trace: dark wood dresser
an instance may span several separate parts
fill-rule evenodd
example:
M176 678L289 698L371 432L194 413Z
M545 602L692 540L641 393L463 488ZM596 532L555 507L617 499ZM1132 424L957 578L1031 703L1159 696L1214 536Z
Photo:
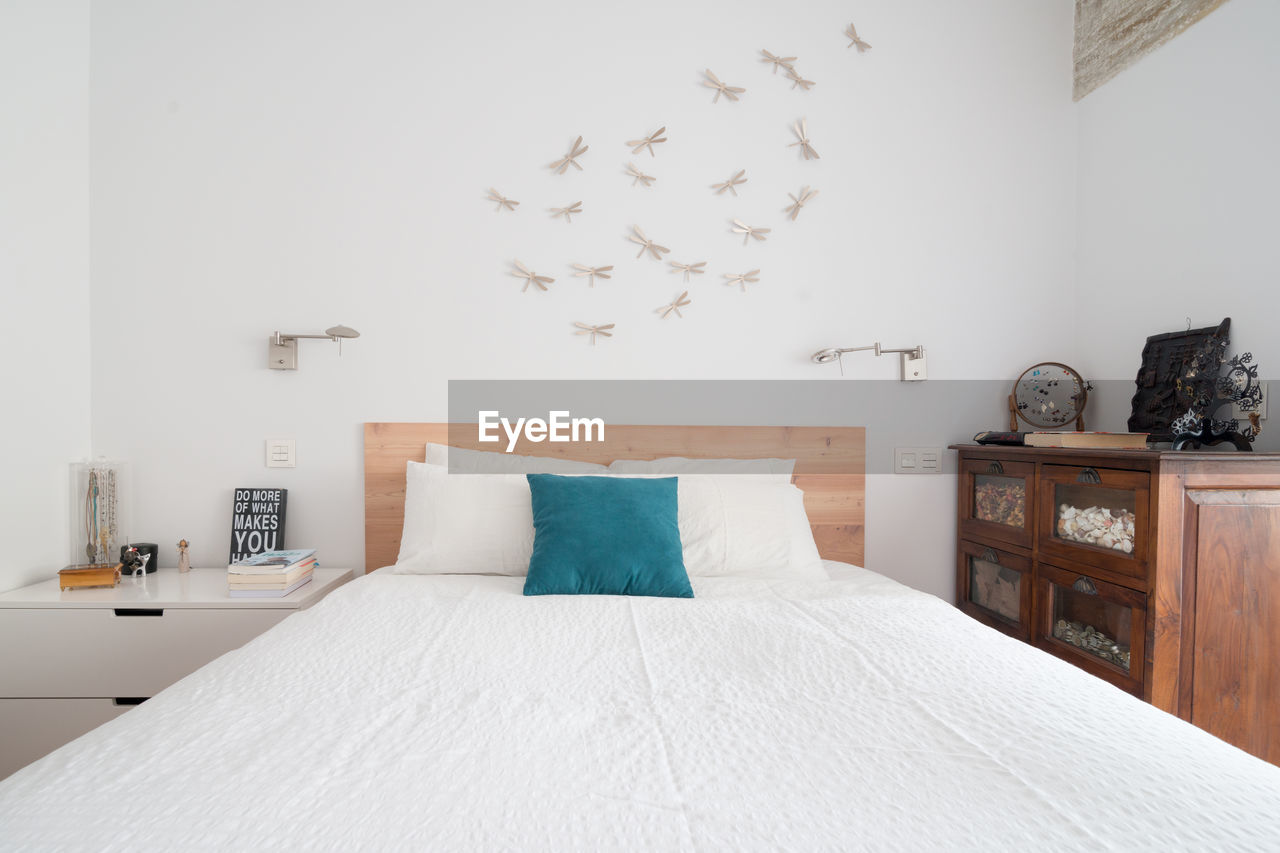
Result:
M959 445L959 490L957 606L980 621L1059 656L1259 757L1280 765L1280 454L1063 449Z

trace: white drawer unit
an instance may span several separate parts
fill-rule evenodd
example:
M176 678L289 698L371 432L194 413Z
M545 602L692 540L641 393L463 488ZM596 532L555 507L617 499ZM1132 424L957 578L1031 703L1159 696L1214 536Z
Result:
M0 595L0 656L0 779L136 705L223 654L237 648L301 609L307 608L354 575L348 569L317 569L312 581L287 597L270 599L233 599L228 595L225 569L195 569L188 574L163 569L144 578L124 578L115 588L60 590L56 578Z

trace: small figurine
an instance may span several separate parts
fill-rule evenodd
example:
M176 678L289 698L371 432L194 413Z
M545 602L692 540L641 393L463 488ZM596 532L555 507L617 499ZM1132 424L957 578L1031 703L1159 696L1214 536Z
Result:
M151 555L140 553L136 547L130 547L122 550L122 555L120 563L116 569L118 575L124 572L128 572L135 578L142 574L145 578L147 565Z
M189 556L188 552L189 544L187 540L183 539L176 544L179 552L179 559L178 572L183 573L190 572L191 568Z

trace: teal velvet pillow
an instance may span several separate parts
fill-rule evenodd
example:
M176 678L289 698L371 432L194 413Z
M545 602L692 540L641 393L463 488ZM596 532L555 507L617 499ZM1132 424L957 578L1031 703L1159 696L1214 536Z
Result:
M528 474L535 534L533 550L523 594L528 595L578 594L653 596L693 598L693 593L683 560L677 517L677 478L630 478Z

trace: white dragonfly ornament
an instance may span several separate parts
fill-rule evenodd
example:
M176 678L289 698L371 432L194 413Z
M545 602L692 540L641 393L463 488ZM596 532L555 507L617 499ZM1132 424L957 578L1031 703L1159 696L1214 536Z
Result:
M811 189L806 186L800 192L799 196L788 193L793 203L785 209L790 214L790 218L795 221L801 209L820 192L816 189Z
M551 164L550 168L558 174L564 174L568 167L571 165L581 171L584 168L577 162L577 158L581 156L588 150L589 146L582 145L583 138L580 135L575 141L569 152L562 158Z
M725 284L731 286L735 284L741 285L741 289L745 292L747 283L753 284L758 283L760 270L757 269L741 274L725 274L726 281Z
M850 43L846 47L852 47L856 46L859 53L865 52L871 48L870 44L860 38L853 23L851 23L844 33L850 39Z
M698 262L690 264L679 263L674 261L669 261L670 265L674 268L670 272L682 271L684 275L683 282L688 283L691 275L704 274L706 262Z
M594 287L595 278L607 279L611 279L612 265L593 267L575 263L571 266L575 269L579 271L575 273L575 277L589 277L589 286Z
M795 62L797 57L793 56L789 57L784 57L776 56L769 51L762 49L761 52L765 58L760 61L773 64L772 70L775 75L779 67L791 70L791 63Z
M647 148L651 156L656 156L653 145L666 142L667 138L661 135L667 130L664 126L643 139L627 141L626 145L632 148L632 153L637 154L642 150Z
M614 328L616 324L612 323L597 325L575 322L574 325L580 330L575 333L578 335L589 335L591 345L596 345L597 336L611 337L612 333L606 330Z
M489 188L489 193L488 200L498 203L495 211L499 212L503 209L514 211L520 202L504 197L493 188Z
M807 136L807 119L801 119L794 126L794 130L798 138L797 142L792 143L787 147L801 146L804 159L820 159L819 155L813 147Z
M729 86L721 81L710 69L706 69L704 73L709 79L704 81L704 85L717 90L713 103L717 103L722 93L731 101L739 101L738 95L746 92L745 88Z
M671 252L668 248L657 244L647 237L641 229L637 226L633 226L634 234L627 238L631 241L640 245L641 249L637 255L637 259L643 256L647 250L653 259L661 261L663 254Z
M721 183L712 185L718 195L728 190L736 197L738 194L735 187L746 182L745 169L740 171L727 180Z
M661 314L661 319L665 319L673 312L681 319L683 315L679 308L686 307L692 303L688 298L688 291L685 291L670 303L657 309L657 312Z
M572 223L571 216L582 212L582 202L578 201L566 207L560 208L552 208L551 211L552 218L563 216L567 223Z
M628 167L627 174L634 178L632 187L639 183L646 187L652 186L652 182L657 181L656 177L647 175L642 172L632 163L627 163Z
M749 240L753 238L758 241L765 241L767 233L770 233L771 229L747 225L740 220L734 218L733 222L735 227L731 230L735 233L742 233L744 236L744 246L748 244Z
M808 80L801 77L793 68L787 68L788 78L793 81L793 91L797 86L807 91L816 85L815 81Z
M516 270L512 272L513 276L525 279L525 283L521 292L527 291L530 285L535 285L540 291L548 291L547 285L554 282L554 278L546 276L542 276L535 273L518 260L514 260Z

